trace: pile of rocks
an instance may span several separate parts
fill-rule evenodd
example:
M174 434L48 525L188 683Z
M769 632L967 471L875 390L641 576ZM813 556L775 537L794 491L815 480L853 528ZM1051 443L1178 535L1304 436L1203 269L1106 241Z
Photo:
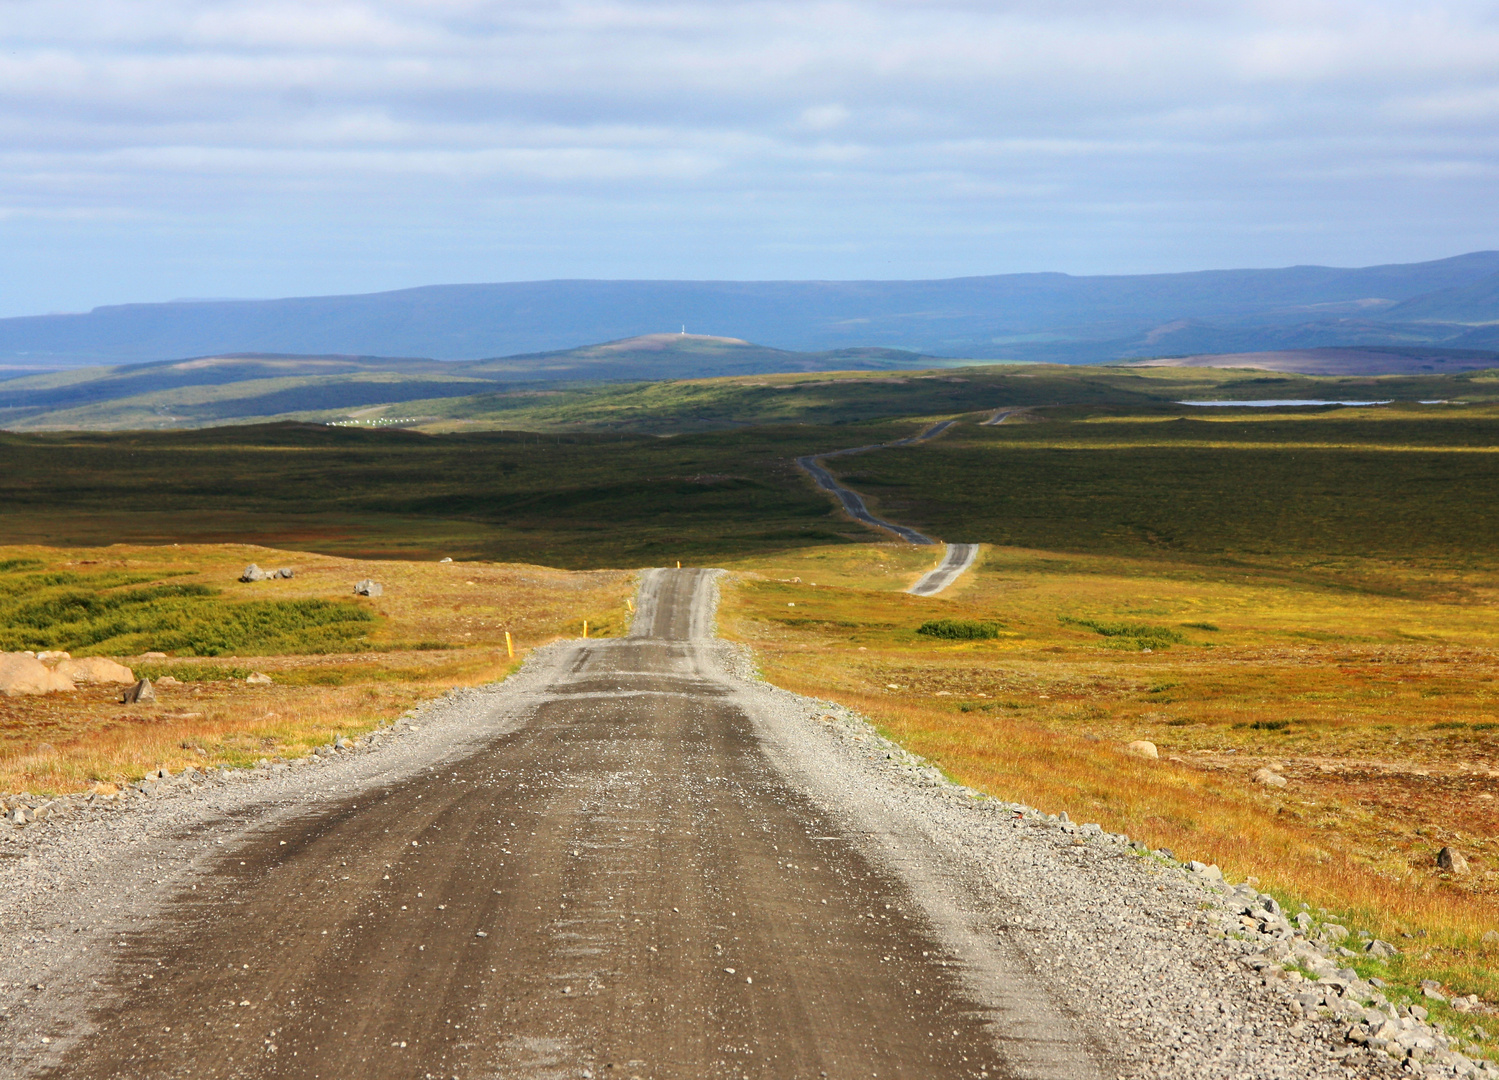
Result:
M1218 926L1218 935L1244 948L1239 962L1288 994L1307 1020L1331 1020L1345 1023L1344 1036L1353 1053L1360 1047L1398 1063L1414 1074L1435 1077L1499 1077L1499 1067L1489 1061L1475 1061L1463 1053L1462 1041L1448 1035L1423 1006L1392 1003L1383 992L1385 985L1379 978L1364 980L1346 961L1361 955L1384 959L1399 954L1395 946L1365 933L1355 935L1338 923L1319 922L1305 909L1289 919L1275 898L1246 883L1230 887L1217 866L1195 862L1179 863L1168 849L1148 853L1166 864L1184 868L1215 901L1208 918ZM1065 812L1052 816L1017 803L1015 812L1084 839L1124 845L1143 853L1147 846L1093 824L1076 825ZM1434 981L1422 984L1427 1000L1447 1001ZM1465 1013L1481 1007L1475 997L1463 999Z
M1243 883L1233 889L1222 884L1216 891L1224 897L1216 918L1225 933L1244 942L1247 951L1241 962L1284 986L1308 1017L1332 1018L1347 1023L1346 1040L1412 1066L1430 1065L1446 1071L1434 1074L1462 1077L1484 1075L1499 1076L1499 1066L1467 1058L1458 1041L1431 1022L1425 1006L1392 1003L1383 992L1385 985L1379 978L1364 980L1346 961L1361 955L1387 959L1399 953L1395 946L1364 933L1356 935L1337 923L1319 922L1306 910L1288 920L1274 898ZM1429 1000L1446 1001L1435 981L1423 982L1423 993ZM1190 868L1205 876L1217 869L1193 863ZM1477 1000L1463 999L1471 1012Z
M291 579L294 575L290 568L282 568L271 571L262 570L257 564L252 563L245 569L238 580L247 583L278 579Z
M36 796L28 792L22 792L14 795L0 796L0 831L33 824L51 817L63 817L92 801L95 796L91 792L56 797Z

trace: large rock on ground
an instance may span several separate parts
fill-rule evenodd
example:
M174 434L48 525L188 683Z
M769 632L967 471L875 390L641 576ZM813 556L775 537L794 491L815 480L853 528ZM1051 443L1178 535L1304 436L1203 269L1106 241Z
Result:
M239 579L242 582L257 582L265 580L271 576L257 566L257 564L251 563L243 572Z
M1463 855L1455 849L1449 846L1445 846L1438 852L1436 860L1438 868L1443 871L1457 875L1468 874L1469 868L1467 861Z
M1285 777L1267 767L1256 771L1253 775L1254 782L1270 788L1285 788L1288 782Z
M1159 753L1155 744L1147 740L1137 740L1129 743L1125 748L1125 753L1138 758L1154 760L1159 758Z
M53 669L57 674L62 675L77 683L88 683L133 685L137 680L131 669L111 660L101 657L89 657L77 659L64 659Z
M0 692L7 696L43 694L56 691L71 691L76 688L71 680L49 668L34 657L21 653L2 653L0 657Z
M122 697L121 702L125 704L146 703L153 703L157 700L154 689L149 679L141 679L129 688Z
M383 592L383 588L381 584L371 579L364 579L356 583L354 590L356 595L375 597L381 596Z

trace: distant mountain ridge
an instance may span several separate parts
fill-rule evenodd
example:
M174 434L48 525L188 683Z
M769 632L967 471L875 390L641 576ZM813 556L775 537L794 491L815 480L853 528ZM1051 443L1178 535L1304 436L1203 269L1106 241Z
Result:
M1428 262L1347 269L1311 266L1148 275L1077 277L1053 272L923 281L768 282L618 281L585 280L430 286L375 294L258 300L194 301L102 307L85 314L0 319L0 364L46 366L134 363L233 354L406 356L462 361L566 351L584 342L629 339L680 327L796 353L818 353L858 347L890 348L947 357L1093 362L1136 357L1301 348L1422 344L1455 348L1491 348L1499 343L1499 252L1487 251Z

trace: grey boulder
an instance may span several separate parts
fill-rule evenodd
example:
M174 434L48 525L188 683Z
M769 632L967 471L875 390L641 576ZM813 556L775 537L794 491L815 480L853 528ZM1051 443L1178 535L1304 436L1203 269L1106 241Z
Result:
M1437 866L1442 871L1458 875L1464 875L1470 870L1466 859L1461 853L1449 846L1444 846L1438 853L1436 859Z
M128 689L121 698L121 702L125 704L148 703L154 703L157 699L154 689L149 679L141 679Z

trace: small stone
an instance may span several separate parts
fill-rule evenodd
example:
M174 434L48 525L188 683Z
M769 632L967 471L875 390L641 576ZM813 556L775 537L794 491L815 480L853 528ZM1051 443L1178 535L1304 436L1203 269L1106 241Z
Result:
M249 685L270 685L274 682L271 677L261 672L252 672L244 681Z
M453 561L451 557L445 557L439 560L440 563L450 563Z
M121 698L121 702L125 704L153 703L157 700L155 692L149 679L141 679L128 689Z
M356 595L375 597L383 595L383 588L380 584L371 579L363 579L354 585L354 591Z
M292 579L295 573L289 568L280 568L274 572L271 576L278 579Z
M1148 740L1135 740L1126 745L1125 754L1142 759L1155 760L1159 758L1159 753L1155 744Z
M1335 944L1346 940L1349 936L1349 931L1347 928L1335 923L1328 923L1323 926L1322 931L1327 940Z
M1252 778L1254 782L1267 787L1280 788L1286 787L1288 783L1287 779L1270 768L1261 768L1254 773Z
M1499 931L1491 929L1484 934L1481 939L1482 943L1487 944L1499 944Z
M156 651L149 651L142 654L144 659L166 659L168 655L164 652Z
M1399 951L1392 945L1377 938L1364 944L1364 952L1377 958L1386 958L1398 955Z
M1445 846L1438 852L1436 860L1438 868L1442 871L1458 875L1466 875L1470 870L1466 859L1460 852L1449 846Z

